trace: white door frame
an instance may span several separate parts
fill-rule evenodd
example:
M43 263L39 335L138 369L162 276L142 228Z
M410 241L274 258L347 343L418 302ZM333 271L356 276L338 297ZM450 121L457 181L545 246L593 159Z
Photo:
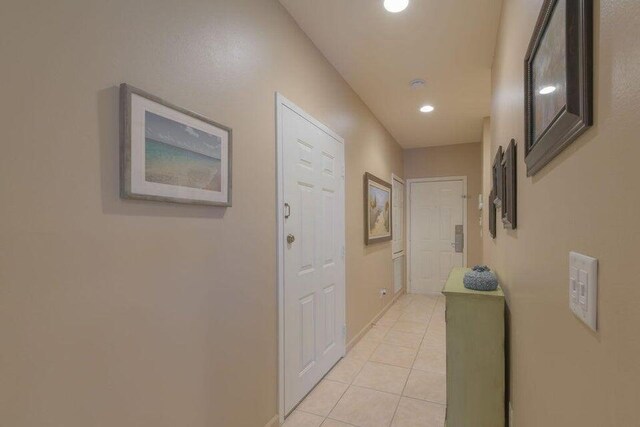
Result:
M464 232L463 249L463 264L467 267L467 238L468 234L467 223L467 176L448 176L446 177L418 178L407 179L405 189L406 222L407 238L405 249L407 257L406 262L406 271L407 291L409 294L412 290L412 286L410 273L411 269L411 214L411 185L414 183L435 182L452 181L463 181L463 228Z
M284 423L285 402L284 395L284 378L285 374L284 363L284 252L285 245L284 238L284 147L282 123L283 113L283 108L288 108L302 117L329 135L341 144L344 153L345 148L344 139L329 128L314 118L277 91L275 95L276 107L276 192L276 213L277 274L278 328L278 408L280 424ZM345 251L345 258L343 300L346 306L346 236L337 236ZM342 216L346 234L346 226L345 203L344 202ZM342 314L342 325L346 324L346 307ZM346 203L346 196L345 179L343 183L343 193ZM346 334L343 333L343 348L346 348ZM343 165L343 173L346 177L346 165ZM343 154L344 163L346 164L346 159Z
M393 243L392 246L392 259L400 258L405 255L407 243L406 232L406 221L403 228L403 231L405 234L403 237L403 250L397 253L393 253ZM392 172L391 177L392 189L394 181L400 182L404 187L405 195L405 204L403 208L406 210L407 206L406 205L406 196L407 186L405 180L396 175ZM392 211L393 209L393 197L392 199ZM405 219L406 217L406 211L405 213ZM393 239L393 234L392 237Z

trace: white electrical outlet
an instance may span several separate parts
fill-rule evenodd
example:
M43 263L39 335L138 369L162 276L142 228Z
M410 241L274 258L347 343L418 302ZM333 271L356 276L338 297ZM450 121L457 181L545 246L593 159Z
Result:
M574 252L570 252L569 279L569 306L573 313L592 329L596 332L597 328L597 259Z

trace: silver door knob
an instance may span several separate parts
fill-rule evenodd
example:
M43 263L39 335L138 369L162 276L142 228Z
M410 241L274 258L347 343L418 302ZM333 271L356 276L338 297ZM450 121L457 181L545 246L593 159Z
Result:
M288 234L287 238L287 242L288 244L292 244L295 240L295 236L292 234Z

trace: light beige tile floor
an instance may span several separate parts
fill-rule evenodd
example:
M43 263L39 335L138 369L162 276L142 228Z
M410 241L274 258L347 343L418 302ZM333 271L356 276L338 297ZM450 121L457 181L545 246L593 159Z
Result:
M446 407L446 358L444 296L403 295L332 370L301 403L285 423L284 427L443 427Z

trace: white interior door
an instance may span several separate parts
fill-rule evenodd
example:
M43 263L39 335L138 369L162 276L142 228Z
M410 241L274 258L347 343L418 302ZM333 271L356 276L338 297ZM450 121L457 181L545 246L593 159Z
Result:
M345 353L344 325L345 321L344 200L344 145L325 128L299 109L283 105L280 110L283 171L282 182L282 193L285 206L282 220L284 271L283 277L284 315L284 410L287 415Z
M394 276L394 294L400 291L404 284L404 271L405 237L404 223L405 219L405 184L403 180L392 174L392 212L393 224L392 231L393 235L392 244L392 252Z
M465 261L464 252L466 248L464 243L456 248L456 225L464 227L462 231L466 232L465 203L465 182L461 179L453 180L427 181L410 182L410 228L409 232L410 260L409 276L411 292L420 293L440 293L452 268L458 266L463 266Z
M405 250L404 235L404 223L405 215L404 210L405 188L404 181L394 175L392 177L392 218L393 223L392 228L393 235L392 244L393 259L403 255Z

